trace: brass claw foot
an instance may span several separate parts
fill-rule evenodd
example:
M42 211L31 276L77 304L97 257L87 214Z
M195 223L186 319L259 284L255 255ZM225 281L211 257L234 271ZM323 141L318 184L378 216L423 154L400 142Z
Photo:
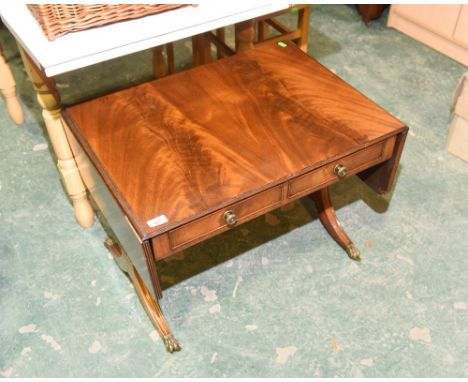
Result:
M347 245L345 249L347 253L350 258L356 261L360 261L361 260L361 256L360 251L357 246L353 243Z
M178 341L176 339L173 334L169 334L163 337L162 338L164 343L167 351L170 353L176 352L181 350L182 348Z

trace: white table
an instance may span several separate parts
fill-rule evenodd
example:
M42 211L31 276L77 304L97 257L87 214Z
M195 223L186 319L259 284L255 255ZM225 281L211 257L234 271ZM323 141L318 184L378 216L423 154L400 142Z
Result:
M121 22L97 28L71 33L58 38L54 41L47 40L39 25L25 5L20 3L0 3L0 14L4 23L35 63L43 69L46 75L50 77L80 68L171 42L274 12L288 7L287 3L266 4L252 3L238 3L234 2L205 3L194 7L190 6L138 19Z
M185 7L154 15L69 34L58 38L54 41L47 40L39 25L25 5L20 2L4 3L0 2L0 14L3 22L18 42L25 66L37 92L37 98L43 109L43 115L49 136L58 159L58 167L63 179L68 194L73 204L75 216L79 224L85 227L92 226L94 219L94 214L87 199L86 190L81 178L64 130L61 115L60 97L55 86L53 76L178 40L275 12L287 8L287 3L266 4L253 2L249 3L238 3L234 2L205 3L194 7Z

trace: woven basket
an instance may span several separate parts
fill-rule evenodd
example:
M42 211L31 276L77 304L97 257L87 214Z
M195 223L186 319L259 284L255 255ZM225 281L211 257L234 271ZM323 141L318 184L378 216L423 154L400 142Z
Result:
M109 4L29 4L28 7L41 26L46 36L49 40L53 40L65 34L125 20L133 19L181 7L187 5L181 4L117 4L113 5Z

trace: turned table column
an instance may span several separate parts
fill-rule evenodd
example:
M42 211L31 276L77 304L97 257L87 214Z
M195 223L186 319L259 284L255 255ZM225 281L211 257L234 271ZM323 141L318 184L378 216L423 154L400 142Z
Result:
M252 18L251 20L247 20L236 24L235 26L236 44L236 52L240 52L246 50L254 48L255 34L255 22Z
M61 117L61 109L60 98L56 88L54 79L47 77L43 71L38 67L20 46L21 55L27 72L31 80L37 95L37 99L43 110L42 113L48 133L58 160L58 169L62 176L65 187L68 195L72 201L76 220L81 226L86 228L92 226L94 219L94 213L87 198L86 189L83 183L63 127L64 122Z

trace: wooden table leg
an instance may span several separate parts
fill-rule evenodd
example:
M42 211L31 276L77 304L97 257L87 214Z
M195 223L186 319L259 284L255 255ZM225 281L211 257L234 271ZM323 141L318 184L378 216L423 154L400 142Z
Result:
M174 47L174 43L168 43L163 45L157 46L152 49L152 53L153 57L152 61L153 69L153 73L155 78L160 78L164 77L169 74L174 74L175 72ZM166 51L167 59L165 60L163 52Z
M37 98L43 110L42 113L48 133L58 160L58 168L62 176L68 195L72 201L76 220L81 226L86 228L92 226L94 219L94 213L87 197L86 189L80 175L63 127L64 122L61 117L61 109L60 98L55 86L55 82L52 78L48 78L41 69L39 69L25 51L20 46L20 50L26 70L32 82L37 94Z
M310 23L311 11L312 6L310 4L299 10L298 19L298 24L297 26L300 31L300 37L297 42L297 46L306 53L308 52L308 36L310 27Z
M255 20L247 20L242 22L235 24L235 36L236 52L240 52L246 50L254 48L255 34Z
M20 124L24 122L24 116L23 109L17 97L16 90L16 85L14 77L10 68L3 55L2 50L0 46L0 90L4 97L6 102L8 112L11 118L16 124Z
M217 38L223 42L224 44L225 40L225 31L224 27L222 28L220 28L216 29L216 34ZM225 56L222 51L219 47L216 47L217 57L217 59L221 59L221 58L225 57Z
M166 76L167 70L165 61L163 53L164 49L164 45L160 45L160 46L155 47L152 49L153 59L153 73L155 78L161 78L165 76Z
M192 46L193 62L193 66L197 66L201 65L206 64L212 61L211 50L211 46L209 40L202 34L192 36Z
M165 45L167 56L167 62L168 74L175 74L175 62L174 47L174 43L169 43Z
M269 37L269 25L263 20L262 20L258 22L258 30L257 32L258 38L257 40L259 43L264 41L268 39Z
M318 211L320 220L328 232L335 240L347 253L350 258L354 260L361 260L360 252L356 245L351 240L341 226L338 220L334 209L331 203L329 188L327 187L312 194L311 196L314 201Z
M388 5L389 4L356 4L357 8L360 13L362 18L365 23L367 23L371 21L380 17L384 10Z
M107 239L104 244L109 251L111 252L119 266L130 278L133 284L143 306L149 317L162 339L168 352L173 353L182 349L180 345L172 333L170 328L158 302L152 297L145 284L139 275L128 256L121 248L118 243L111 239Z

